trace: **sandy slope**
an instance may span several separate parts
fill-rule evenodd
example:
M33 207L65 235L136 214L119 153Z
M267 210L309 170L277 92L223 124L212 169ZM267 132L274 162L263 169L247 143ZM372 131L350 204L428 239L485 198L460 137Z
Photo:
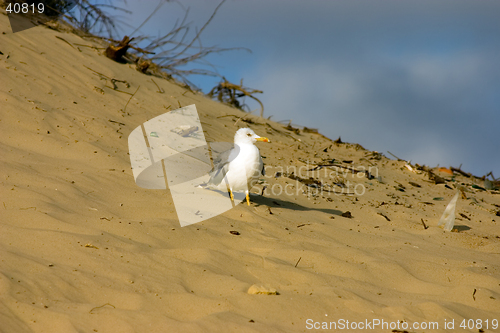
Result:
M137 72L132 65L117 64L101 55L103 51L75 44L98 45L68 33L39 27L11 35L7 17L0 14L0 184L0 332L308 332L307 318L317 322L347 320L356 322L375 319L395 322L437 321L444 332L443 322L455 320L455 331L479 331L458 328L462 319L500 319L500 250L498 206L500 202L499 192L469 189L467 200L459 199L456 224L460 232L445 232L435 225L455 191L429 182L426 175L410 172L401 161L373 158L373 153L351 144L336 144L319 135L289 132L277 123L252 116L252 124L236 119L244 114L163 80L154 79L166 92L160 95L150 77ZM196 104L208 140L229 142L237 128L247 126L272 139L272 144L258 143L268 168L266 195L252 195L252 206L240 205L221 216L180 229L168 191L142 189L135 185L130 166L127 143L128 133L145 121L179 106ZM342 180L357 186L359 196L324 192L316 195L304 185L287 177L273 177L276 173L315 167L316 163L331 158L354 161L350 165L357 168L375 166L381 181L330 169L301 175L323 180L328 185ZM280 295L254 295L246 292L254 284L276 289ZM116 82L118 90L93 71L131 83L130 87ZM457 175L456 180L470 186L471 180ZM139 89L123 112L131 93ZM412 333L430 330L409 328ZM289 194L279 192L288 184ZM340 216L348 210L353 218ZM399 183L405 187L404 192L397 189ZM424 230L421 219L430 227ZM379 327L374 331L391 332Z

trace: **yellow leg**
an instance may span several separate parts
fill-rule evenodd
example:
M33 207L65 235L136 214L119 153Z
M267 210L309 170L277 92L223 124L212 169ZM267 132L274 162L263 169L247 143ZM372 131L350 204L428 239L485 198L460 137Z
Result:
M228 189L228 191L230 195L231 201L234 201L234 197L232 192L231 189Z
M249 194L250 193L246 192L246 201L248 206L250 206L250 203Z

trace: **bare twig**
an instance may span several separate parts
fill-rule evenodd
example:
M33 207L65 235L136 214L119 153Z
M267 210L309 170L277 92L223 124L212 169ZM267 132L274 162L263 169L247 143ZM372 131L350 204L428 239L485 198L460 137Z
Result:
M104 86L104 88L112 89L113 90L117 92L124 93L130 95L132 95L132 93L124 91L117 89L111 88L113 87Z
M75 49L75 47L69 42L63 38L59 36L54 36L57 38L63 41L69 45L73 48Z
M105 34L111 37L117 32L116 24L118 20L106 13L106 10L118 11L131 14L131 12L123 8L111 4L111 0L108 0L109 4L104 3L94 4L87 0L76 1L76 7L73 11L66 13L65 17L69 19L78 29L86 33L91 33L97 35Z
M376 165L369 160L363 157L364 158L360 158L360 161L363 160L369 163L370 165L374 166Z
M296 141L300 142L302 143L302 142L301 139L298 139L291 135L291 134L284 132L281 131L275 128L268 123L266 123L266 127L267 126L276 132L289 137ZM303 144L310 145L305 142L304 141Z
M458 168L450 167L450 169L452 172L456 172L468 178L470 178L472 175L469 173L467 173L461 170L461 167Z
M88 312L92 314L92 311L98 309L102 308L106 306L110 306L114 308L116 308L115 306L109 303L105 303L104 305L92 308L92 309Z
M156 13L163 5L163 4L167 2L169 0L160 0L158 5L157 6L149 16L129 35L133 35L147 23Z
M138 88L136 90L131 96L127 102L123 110L124 113L130 101L134 96L137 92L139 90L140 86L138 86Z
M117 78L112 78L102 73L96 71L84 65L82 65L96 74L101 78L99 79L110 80L113 85L113 90L117 90L118 87L116 86L115 82L117 82L124 83L128 89L130 86L130 85L127 81L123 80L115 79ZM124 93L126 93L125 91Z
M318 164L317 166L310 170L307 171L314 171L318 169L320 169L324 167L336 167L345 169L350 171L353 173L364 173L368 175L370 173L366 170L358 170L354 168L349 166L345 166L340 164Z
M459 214L464 218L465 218L470 221L471 219L466 215L462 213Z
M176 22L175 26L170 32L165 35L155 39L148 37L140 37L136 38L136 42L140 42L146 40L151 40L143 50L151 52L155 51L156 55L146 60L138 59L148 63L147 69L141 70L170 79L174 77L179 79L187 85L195 87L193 83L187 79L188 76L195 75L204 75L221 77L215 70L199 69L194 68L188 69L180 69L183 65L196 63L213 68L215 67L204 59L210 54L240 49L249 50L244 48L230 48L206 47L201 44L200 37L202 33L212 21L220 8L226 0L222 0L201 29L195 31L195 35L191 40L187 41L188 35L190 31L190 24L186 23L189 12L187 9L183 18L180 23Z
M382 216L383 217L388 221L390 221L390 220L384 213L378 212L377 214Z
M295 266L296 268L299 263L301 259L301 258L300 256L297 262L296 262Z
M102 47L98 47L91 45L87 45L78 43L74 43L72 44L77 45L79 46L92 48L97 50L104 49L106 48Z
M156 82L152 79L151 79L152 81L156 86L158 90L157 92L159 93L163 93L165 92L163 88L160 88Z
M117 90L117 87L115 83L116 82L124 83L129 89L130 85L127 81L123 80L120 80L113 78L112 77L111 82L113 85L113 89L116 90Z
M120 124L118 125L127 126L125 124L120 122L109 119L108 121L110 122Z
M387 152L394 157L399 161L406 161L400 158L388 151Z
M219 9L226 0L222 0L216 8L209 19L208 20L197 33L195 37L192 40L182 51L178 53L178 57L179 56L183 54L190 49L194 42L198 40L200 36L203 31L213 19ZM182 62L182 60L178 60L181 62Z
M247 116L251 114L257 110L253 110L252 112L247 113L241 117L238 118L233 125L236 126L236 125L239 121L244 119Z

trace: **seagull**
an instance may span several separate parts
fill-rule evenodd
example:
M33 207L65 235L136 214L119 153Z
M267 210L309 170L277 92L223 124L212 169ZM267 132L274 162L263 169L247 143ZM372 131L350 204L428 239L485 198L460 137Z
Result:
M210 188L222 191L226 190L229 192L231 200L234 202L233 192L245 191L247 205L250 206L249 191L257 182L261 175L265 175L264 166L259 150L254 144L256 141L266 142L270 142L269 138L257 136L254 131L249 128L241 128L236 133L234 139L234 147L220 154L214 161L214 167L210 173L211 177L206 185Z

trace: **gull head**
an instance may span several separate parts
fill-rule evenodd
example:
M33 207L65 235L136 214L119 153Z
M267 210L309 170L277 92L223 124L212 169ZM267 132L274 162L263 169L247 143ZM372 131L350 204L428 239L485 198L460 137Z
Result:
M252 129L248 128L240 128L236 133L234 139L234 143L237 144L252 144L258 141L266 142L270 142L271 141L267 138L258 136Z

